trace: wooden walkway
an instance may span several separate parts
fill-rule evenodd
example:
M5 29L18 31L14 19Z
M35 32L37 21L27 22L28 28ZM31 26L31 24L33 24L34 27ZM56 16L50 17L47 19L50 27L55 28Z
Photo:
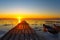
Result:
M29 28L28 22L27 24L24 20L23 22L19 23L16 27L12 29L3 36L0 40L40 40L38 36L34 30L30 27Z

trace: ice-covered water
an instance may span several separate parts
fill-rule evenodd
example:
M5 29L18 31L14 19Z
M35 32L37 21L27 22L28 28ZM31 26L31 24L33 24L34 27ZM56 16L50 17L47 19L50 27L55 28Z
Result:
M42 26L43 24L49 24L51 26L52 24L54 24L54 23L56 24L57 23L57 24L60 24L59 22L60 22L60 20L26 20L28 24L29 23L29 24L32 28L34 28L34 30L36 30L36 33L40 35L40 38L42 38L42 40L43 40L43 38L47 40L60 40L60 32L57 37L57 35L53 35L47 32L43 32L43 31L41 31L41 29L43 29L43 26ZM8 31L11 30L14 26L17 25L17 20L0 20L0 37L2 37L4 34L7 33ZM53 21L53 22L52 22ZM40 30L40 31L39 31Z
M56 34L54 34L54 35L48 32L38 31L35 32L40 36L38 37L42 40L60 40L60 33Z

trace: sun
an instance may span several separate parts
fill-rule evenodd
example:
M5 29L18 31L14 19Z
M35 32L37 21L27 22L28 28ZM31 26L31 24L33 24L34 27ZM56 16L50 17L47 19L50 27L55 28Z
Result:
M22 18L20 16L16 18L18 19L18 23L20 23Z

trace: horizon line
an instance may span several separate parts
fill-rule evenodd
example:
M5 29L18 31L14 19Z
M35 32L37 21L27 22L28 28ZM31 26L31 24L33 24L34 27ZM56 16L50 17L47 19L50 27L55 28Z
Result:
M29 19L34 20L56 20L54 19L59 20L60 20L60 18L21 18L25 20L31 20ZM5 20L11 19L16 20L18 18L0 18L1 19L7 19Z

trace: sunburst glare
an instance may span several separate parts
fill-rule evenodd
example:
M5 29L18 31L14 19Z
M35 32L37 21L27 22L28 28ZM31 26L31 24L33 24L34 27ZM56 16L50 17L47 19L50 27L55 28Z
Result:
M20 23L22 18L20 16L16 18L18 19L18 23Z

